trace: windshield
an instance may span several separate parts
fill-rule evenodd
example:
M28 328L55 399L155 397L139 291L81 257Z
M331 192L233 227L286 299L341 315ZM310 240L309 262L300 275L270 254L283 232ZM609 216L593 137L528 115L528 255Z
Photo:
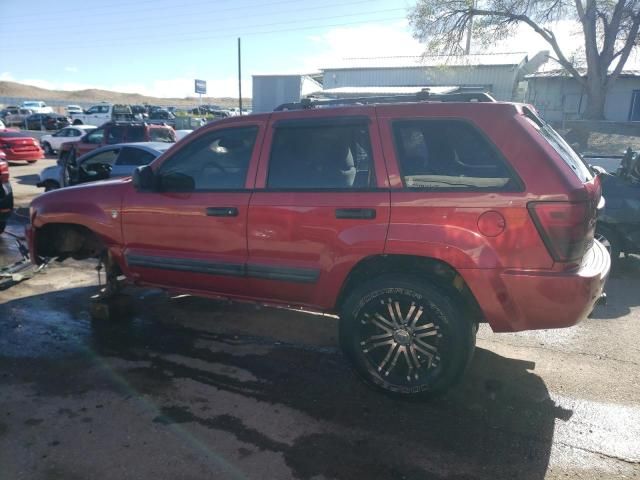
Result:
M588 166L583 160L567 142L563 137L559 134L547 123L543 120L530 109L524 108L525 116L533 125L536 129L547 141L563 160L574 172L580 180L586 182L591 180L593 176Z

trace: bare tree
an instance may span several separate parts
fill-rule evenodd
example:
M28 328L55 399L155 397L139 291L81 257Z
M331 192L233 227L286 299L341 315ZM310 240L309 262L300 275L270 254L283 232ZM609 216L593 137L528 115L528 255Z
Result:
M640 25L640 0L425 0L418 0L417 4L410 12L409 19L416 37L426 43L429 51L451 54L460 52L465 33L472 27L474 38L485 46L513 35L518 26L524 24L531 28L549 44L553 53L552 58L584 87L588 99L585 117L589 119L603 119L606 93L619 76L632 50L637 45ZM566 55L551 28L554 23L563 19L574 19L580 22L584 36L586 72Z

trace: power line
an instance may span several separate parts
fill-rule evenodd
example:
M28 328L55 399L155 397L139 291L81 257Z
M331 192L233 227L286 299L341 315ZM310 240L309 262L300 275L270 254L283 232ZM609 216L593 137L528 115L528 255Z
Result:
M358 1L335 3L326 5L293 9L289 9L285 11L271 12L269 13L278 15L283 14L304 12L340 6L348 6L359 5L367 3L370 4L372 0L356 0ZM168 20L168 24L158 23L154 20L152 28L156 29L164 27L172 26L171 23L175 23L175 18L187 16L193 17L193 13L185 13L164 17L164 19ZM110 32L137 29L136 25L118 26L113 27L101 21L100 26L102 30L110 34ZM247 18L261 17L265 14L259 11L258 13L220 18L219 21L228 22L234 20L243 20ZM282 0L266 5L277 5L293 3L300 3L299 0ZM37 29L38 34L61 30L54 25L51 25L52 29ZM89 32L85 31L81 28L72 30L75 35L81 35L90 33L94 33L95 29ZM211 29L195 31L190 30L189 33L205 33L210 31ZM219 11L227 11L238 10L238 7ZM89 28L91 27L88 23L85 27ZM147 38L150 34L143 34Z
M400 20L407 17L388 17L384 19L371 19L353 22L333 24L319 24L300 27L261 31L250 31L242 32L232 27L228 28L234 33L228 33L221 35L209 35L193 37L183 35L178 37L171 42L175 44L224 38L230 38L240 36L250 36L297 31L343 26ZM76 42L67 43L56 42L56 48L64 47L68 46L77 49L87 48L88 49L94 49L102 47L117 46L112 40L107 43L92 43L88 45L80 45ZM239 28L256 28L269 27L279 25L286 25L294 23L302 23L298 20L292 21L250 25L245 25ZM141 40L135 41L135 45L157 44L159 40L148 38L148 35L143 35ZM328 20L351 17L361 15L359 13L316 18L312 20ZM404 10L404 8L396 8L368 12L369 14L382 13L386 13L393 11ZM43 47L37 46L21 46L21 50L40 49ZM137 37L128 37L122 41L136 40ZM220 28L218 31L225 30ZM194 33L203 33L201 32L191 32Z

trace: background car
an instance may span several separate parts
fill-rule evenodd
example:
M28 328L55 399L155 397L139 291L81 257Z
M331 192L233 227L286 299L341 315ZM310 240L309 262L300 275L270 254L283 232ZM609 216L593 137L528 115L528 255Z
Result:
M144 142L165 142L174 143L176 140L174 129L164 125L156 125L139 122L108 122L88 133L76 141L63 143L59 150L59 158L64 159L68 157L72 159L78 158L83 155L101 146L108 145L113 145L121 143Z
M33 111L33 113L54 113L52 108L46 105L46 103L42 101L25 101L21 103L21 108L28 109Z
M24 125L24 120L35 112L29 109L20 108L15 111L6 115L4 119L4 123L8 126L20 126Z
M40 144L46 154L50 155L53 154L59 150L62 143L72 141L78 140L89 131L94 129L97 127L90 125L77 125L75 126L68 126L52 134L43 135L40 139Z
M0 130L4 130L6 127L3 121L1 119L0 121Z
M27 135L23 132L10 130L4 130L0 132L0 150L4 152L7 161L26 161L29 163L34 163L38 160L44 158L44 153L38 144L37 140Z
M67 105L65 108L65 113L66 111L67 115L71 115L73 113L83 113L84 111L82 107L78 105Z
M12 212L14 203L12 190L10 182L9 166L5 160L6 158L4 152L0 151L0 233L4 232L7 221Z
M43 128L47 130L57 130L70 124L69 118L58 114L48 114L36 113L27 117L24 122L24 128L28 130L40 130Z
M0 119L5 120L6 116L14 114L19 113L19 108L16 106L8 106L0 110Z
M605 205L603 211L599 216L596 231L596 237L609 251L614 266L621 253L640 253L640 157L636 154L632 154L628 158L624 158L620 167L616 173L607 172L603 169L599 171Z
M110 178L114 178L130 176L138 166L147 165L174 144L159 142L143 142L141 143L128 143L106 146L95 150L81 157L77 161L67 160L59 161L59 164L48 167L42 170L37 186L43 188L48 191L67 186Z

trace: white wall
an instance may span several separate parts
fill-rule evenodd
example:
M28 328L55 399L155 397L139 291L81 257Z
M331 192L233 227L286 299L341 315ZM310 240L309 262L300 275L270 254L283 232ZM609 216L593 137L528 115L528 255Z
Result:
M517 73L517 66L452 66L430 67L376 68L326 69L323 76L323 88L383 86L483 86L488 87L497 99L508 101L512 99Z
M577 81L569 77L550 77L548 78L531 78L528 82L527 102L532 103L547 121L552 121L572 120L578 118L586 109L587 99ZM633 90L640 90L640 77L618 78L608 93L605 104L605 119L612 121L627 121L629 114Z

